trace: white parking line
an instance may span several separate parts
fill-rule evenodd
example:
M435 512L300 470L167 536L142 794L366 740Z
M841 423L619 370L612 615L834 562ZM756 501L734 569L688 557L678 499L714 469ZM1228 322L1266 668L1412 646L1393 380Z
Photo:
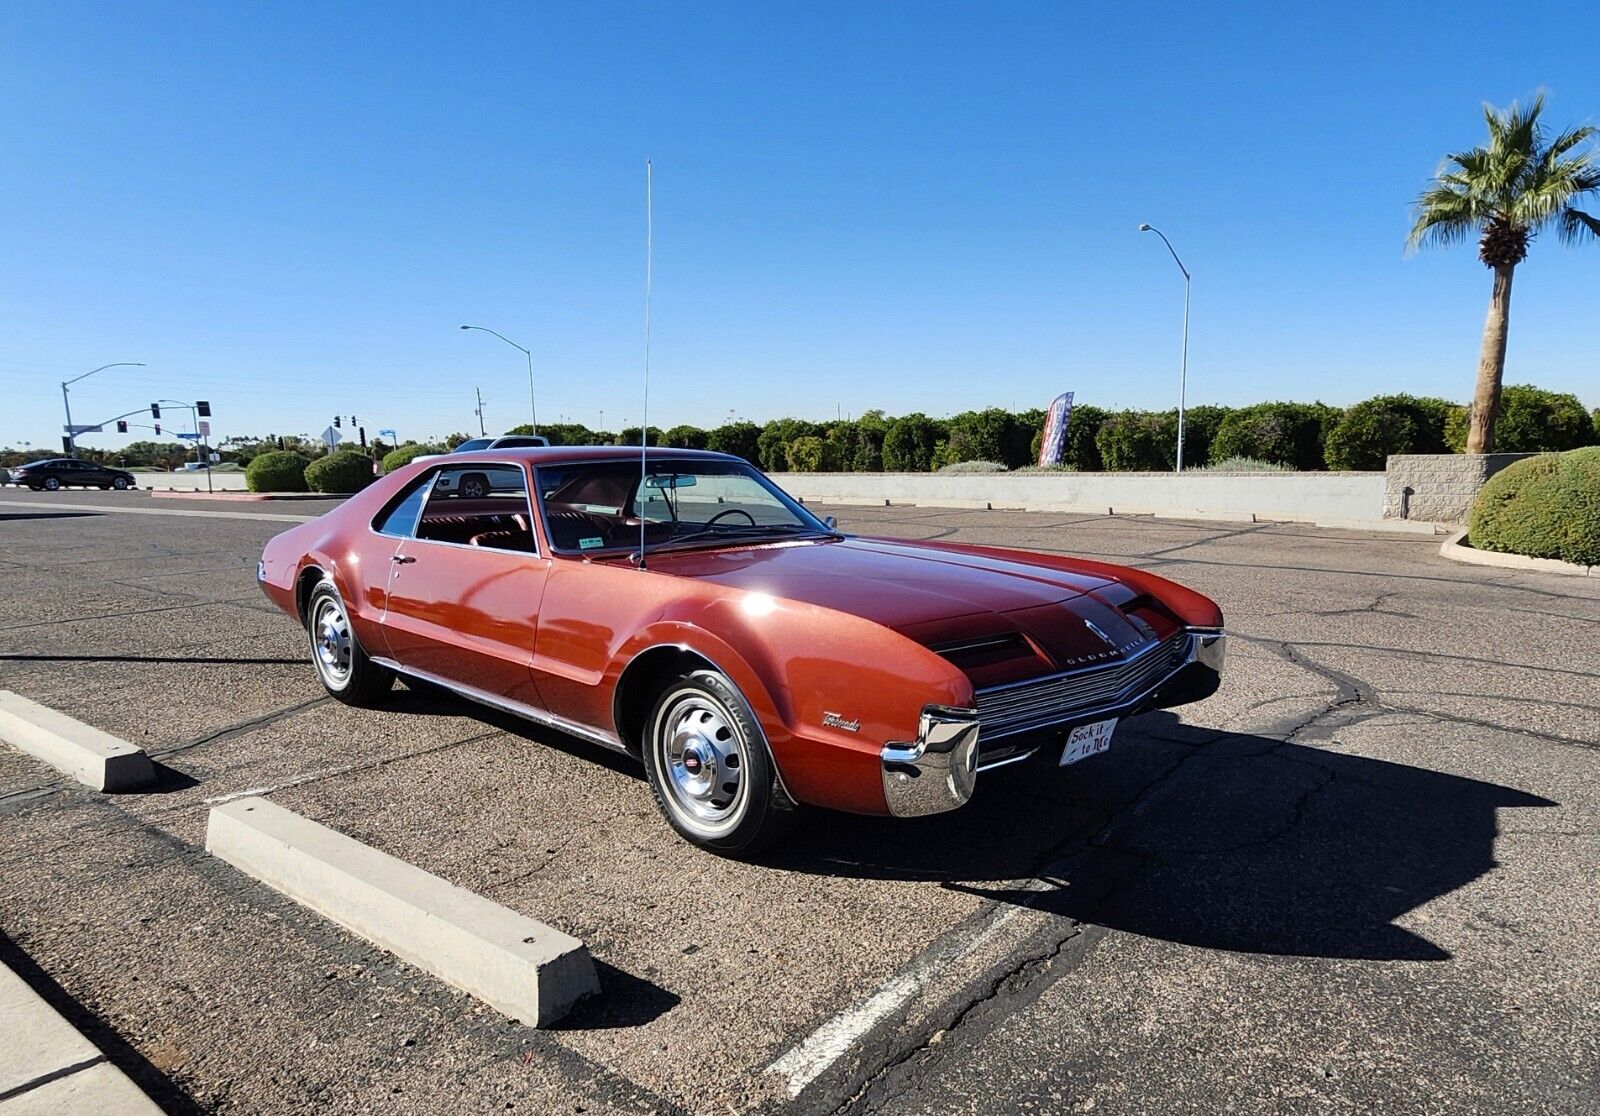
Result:
M946 938L937 952L922 955L870 995L823 1023L814 1032L767 1067L769 1071L785 1079L791 1097L797 1096L869 1031L910 1002L915 995L1022 912L1023 907L1007 906L994 909L988 917L963 932Z

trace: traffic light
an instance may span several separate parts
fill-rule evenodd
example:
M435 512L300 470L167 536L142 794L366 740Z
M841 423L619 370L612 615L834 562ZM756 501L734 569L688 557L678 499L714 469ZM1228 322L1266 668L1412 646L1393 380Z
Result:
M159 436L161 433L161 426L159 422L154 423L154 433Z
M352 429L358 426L357 416L353 415L352 414L351 419Z
M205 418L211 417L211 411L209 401L196 401L196 408L198 417Z
M150 404L151 417L155 420L159 420L161 417L160 408L159 404L154 402Z
M359 439L360 445L363 449L367 447L367 442L364 427L359 428ZM353 422L354 420L354 416L352 416Z
M334 428L342 428L341 420L341 416L336 415L333 421Z
M124 420L118 420L116 424L118 434L124 434L128 433L128 423Z

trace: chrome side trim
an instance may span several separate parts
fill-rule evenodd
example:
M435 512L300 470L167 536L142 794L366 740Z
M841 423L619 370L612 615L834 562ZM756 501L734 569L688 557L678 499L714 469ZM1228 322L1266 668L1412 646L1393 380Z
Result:
M922 713L917 741L909 743L886 743L881 752L881 774L888 812L897 817L923 816L958 809L970 800L976 784L976 762L979 725L975 711L929 706Z
M471 686L446 679L430 672L406 666L392 659L374 656L371 661L404 676L413 677L448 690L466 699L578 737L612 750L631 755L619 739L611 734Z

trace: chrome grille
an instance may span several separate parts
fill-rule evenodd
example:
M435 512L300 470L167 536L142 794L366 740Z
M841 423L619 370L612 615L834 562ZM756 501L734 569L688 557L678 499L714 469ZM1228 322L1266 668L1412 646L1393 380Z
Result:
M1131 659L977 691L975 698L980 724L980 741L989 742L999 737L1070 722L1083 712L1113 708L1146 694L1187 660L1191 634L1181 631L1156 644L1151 644Z

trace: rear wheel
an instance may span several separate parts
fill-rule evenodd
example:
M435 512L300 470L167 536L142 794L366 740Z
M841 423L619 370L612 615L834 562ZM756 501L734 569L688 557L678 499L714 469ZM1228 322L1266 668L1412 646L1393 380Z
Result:
M42 487L46 490L54 492L58 490L62 487L61 482L57 477L48 477L43 482Z
M674 680L659 692L647 722L643 750L646 771L657 805L675 830L692 843L726 856L753 856L784 838L797 820L797 806L783 789L760 727L737 689L720 673L706 669Z
M354 634L338 591L331 581L322 581L313 590L307 606L306 621L313 664L320 680L329 694L347 704L365 706L380 703L393 687L393 673L372 662Z

